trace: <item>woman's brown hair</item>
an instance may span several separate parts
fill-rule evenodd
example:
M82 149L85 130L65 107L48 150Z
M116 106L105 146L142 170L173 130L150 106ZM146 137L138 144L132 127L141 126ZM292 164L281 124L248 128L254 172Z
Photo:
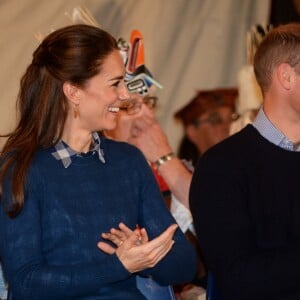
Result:
M36 150L51 147L61 138L67 114L67 102L62 90L63 83L68 81L82 88L88 80L100 72L103 61L112 51L118 49L116 41L109 33L96 27L85 25L72 25L60 29L52 33L45 38L33 54L33 58L21 80L17 103L17 111L19 115L19 121L14 131L6 136L8 138L1 152L0 181L0 191L2 199L4 177L8 176L11 184L12 202L7 213L10 217L15 217L22 209L24 202L24 188L28 169Z

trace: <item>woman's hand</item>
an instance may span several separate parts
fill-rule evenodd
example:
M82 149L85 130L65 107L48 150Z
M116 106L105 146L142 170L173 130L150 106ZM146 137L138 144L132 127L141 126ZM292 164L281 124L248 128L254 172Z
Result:
M118 248L115 248L104 242L98 242L98 248L108 254L116 254L126 269L132 273L153 267L168 253L174 244L173 237L178 226L177 224L173 224L167 228L164 232L153 240L149 241L147 233L144 228L132 230L128 228L125 224L121 223L118 229L111 229L109 233L103 233L102 237L109 240L115 244Z
M119 229L112 228L111 227L110 232L101 234L102 238L111 241L116 247L120 247L123 243L126 240L133 234L135 234L136 240L136 245L144 244L144 243L148 242L148 236L146 231L143 227L141 230L137 224L137 227L133 230L132 230L123 223L119 223ZM99 248L103 251L108 254L113 254L116 252L116 248L104 242L99 242L98 244L98 248Z

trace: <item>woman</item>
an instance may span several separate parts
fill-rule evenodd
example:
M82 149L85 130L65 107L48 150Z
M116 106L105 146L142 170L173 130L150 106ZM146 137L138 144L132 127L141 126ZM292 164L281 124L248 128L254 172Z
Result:
M1 154L2 162L0 171L1 189L0 228L0 255L9 285L16 299L145 299L136 286L136 275L151 276L160 283L165 285L190 280L195 272L195 254L165 207L154 178L142 154L135 147L98 137L97 131L113 129L116 125L116 114L122 101L130 98L124 83L124 65L115 40L110 34L96 27L85 25L72 25L51 33L34 52L32 61L22 78L18 101L20 119L16 128L9 136ZM127 226L128 237L114 248L100 240L101 234L119 226ZM143 230L134 230L137 223Z

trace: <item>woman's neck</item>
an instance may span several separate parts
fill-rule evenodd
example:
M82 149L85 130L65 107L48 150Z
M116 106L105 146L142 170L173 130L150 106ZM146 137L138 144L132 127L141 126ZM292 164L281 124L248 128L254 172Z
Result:
M86 153L90 150L92 142L92 134L90 133L85 133L85 134L78 132L74 134L75 133L68 131L70 132L64 132L62 136L62 140L70 147L75 151L78 152L82 153Z
M92 132L82 129L79 125L79 124L78 120L69 115L66 120L62 136L62 140L72 149L77 152L82 153L86 153L90 150L92 143L93 139L92 136Z

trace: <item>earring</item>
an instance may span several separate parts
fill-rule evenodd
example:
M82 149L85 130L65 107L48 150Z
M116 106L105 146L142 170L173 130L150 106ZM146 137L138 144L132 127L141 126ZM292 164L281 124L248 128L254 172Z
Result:
M75 104L73 111L74 118L76 119L77 118L79 114L78 109L78 104Z

